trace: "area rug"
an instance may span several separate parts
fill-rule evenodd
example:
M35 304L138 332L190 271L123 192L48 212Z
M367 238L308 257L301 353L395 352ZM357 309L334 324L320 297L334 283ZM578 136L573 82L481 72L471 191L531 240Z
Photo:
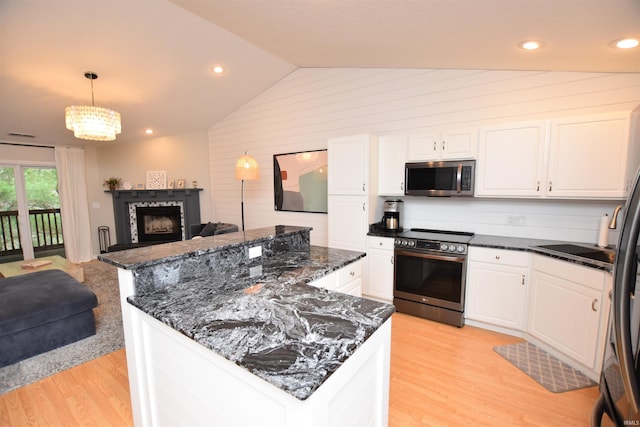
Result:
M496 352L544 387L551 392L557 393L579 389L596 385L597 384L581 372L571 367L543 350L528 342L495 347Z
M0 369L0 395L18 388L38 381L54 374L81 364L124 347L124 337L118 287L117 268L97 260L82 264L84 271L85 285L92 289L98 299L98 305L94 310L96 322L96 335L81 340L76 342L24 360Z

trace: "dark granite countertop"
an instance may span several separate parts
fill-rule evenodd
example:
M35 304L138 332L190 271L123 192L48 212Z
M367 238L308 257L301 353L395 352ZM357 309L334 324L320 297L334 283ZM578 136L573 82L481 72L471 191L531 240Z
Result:
M98 259L117 267L130 270L187 258L191 258L208 254L223 249L243 246L250 242L257 245L261 241L272 239L276 237L298 233L308 232L312 228L283 225L217 235L201 238L148 246L98 255Z
M217 274L200 278L129 297L131 304L197 342L301 400L306 399L392 315L396 308L392 305L317 288L306 284L364 257L364 253L312 246L309 251L291 252L264 257L252 265L246 265Z
M594 249L601 249L594 245L590 245L586 243L581 243L543 239L513 237L489 235L475 234L469 244L470 246L502 249L532 252L562 260L593 268L609 271L613 270L613 265L610 263L591 259L577 255L573 255L539 247L543 245L564 244L573 244L578 246L591 247ZM402 233L390 233L382 230L370 228L368 235L382 237L395 237ZM612 251L615 249L610 247L606 250Z

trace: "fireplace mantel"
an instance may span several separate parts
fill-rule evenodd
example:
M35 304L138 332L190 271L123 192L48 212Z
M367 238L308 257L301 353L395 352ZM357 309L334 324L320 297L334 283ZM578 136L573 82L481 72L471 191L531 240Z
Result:
M129 244L132 242L129 212L129 203L152 202L181 202L184 210L184 219L185 235L188 239L189 224L200 224L200 213L199 192L203 190L200 188L192 188L188 189L121 190L105 191L112 194L114 212L117 244Z

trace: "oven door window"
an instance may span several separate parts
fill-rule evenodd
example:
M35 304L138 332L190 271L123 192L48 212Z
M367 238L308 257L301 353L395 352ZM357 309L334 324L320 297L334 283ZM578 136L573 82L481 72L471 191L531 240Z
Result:
M456 257L444 257L437 255L431 257L425 254L411 253L397 250L395 258L395 290L404 293L447 301L458 304L462 303L462 296L464 279L463 274L464 259Z

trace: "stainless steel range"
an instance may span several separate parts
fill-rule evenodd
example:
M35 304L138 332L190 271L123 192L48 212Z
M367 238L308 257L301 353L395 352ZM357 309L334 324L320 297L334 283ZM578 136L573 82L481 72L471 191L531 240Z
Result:
M464 307L465 285L468 245L474 233L421 229L413 229L399 235L394 241L394 301L397 311L460 327L464 326Z

